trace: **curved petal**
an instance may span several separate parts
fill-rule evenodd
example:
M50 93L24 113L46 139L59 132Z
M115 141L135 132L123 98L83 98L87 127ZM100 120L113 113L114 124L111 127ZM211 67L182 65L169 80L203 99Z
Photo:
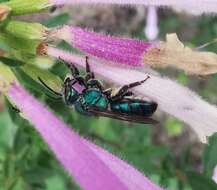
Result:
M54 30L52 35L57 38L63 39L72 44L76 48L78 48L86 53L90 54L103 59L115 62L126 64L130 66L141 66L143 65L142 61L144 53L152 46L152 44L141 40L132 39L124 38L120 38L103 35L93 32L88 31L81 28L69 26L65 26L59 29Z
M202 141L202 142L206 142L206 137L211 135L217 131L217 108L211 105L202 99L196 94L187 88L182 86L175 82L165 77L161 77L154 74L149 73L145 73L135 70L111 66L111 65L99 63L99 62L90 60L90 64L93 71L99 75L112 82L118 85L124 85L133 82L143 80L148 74L150 78L147 82L140 86L135 88L134 91L138 94L149 98L157 102L160 110L164 111L169 114L172 115L190 125L198 135ZM60 57L81 67L85 67L85 59L80 56L54 48L48 48L48 53L49 55L57 58Z
M33 125L38 132L40 133L46 143L47 143L58 159L69 173L73 176L83 189L88 190L139 190L162 190L161 188L154 184L140 173L130 166L99 147L82 138L51 113L48 109L34 98L20 86L16 84L13 84L8 92L8 95L25 116Z

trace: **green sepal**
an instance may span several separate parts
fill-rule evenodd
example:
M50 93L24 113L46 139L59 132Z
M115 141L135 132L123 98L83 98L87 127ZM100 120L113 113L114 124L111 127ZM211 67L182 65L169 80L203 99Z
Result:
M22 52L17 52L17 58L24 61L25 62L29 64L34 65L44 70L44 69L48 69L52 67L54 64L55 63L54 58L53 58L46 56L36 56L31 54L27 54Z
M3 4L6 5L10 7L12 9L11 14L14 15L21 15L26 14L39 12L49 7L50 5L49 0L12 0Z
M12 84L16 81L17 81L16 77L9 67L4 64L0 64L0 92L4 94L8 94L7 93L11 85Z
M55 63L54 58L48 56L44 56L29 54L25 52L19 51L13 51L13 54L12 52L11 56L17 58L15 59L21 60L21 61L29 64L34 65L42 69L47 69L51 68L54 64Z
M42 69L47 69L51 68L54 64L55 63L54 58L53 58L46 56L34 56L34 57L29 59L28 63L36 66Z
M37 48L39 47L40 43L39 41L30 40L26 39L18 38L14 36L7 34L2 34L1 32L0 38L0 42L1 46L5 46L3 48L4 50L12 52L14 50L12 49L27 53L35 55L37 54Z
M16 79L15 75L13 73L9 67L4 64L0 64L0 77L1 77L0 81L3 80L8 81L6 82L11 83L15 81Z
M4 27L4 31L7 33L19 38L33 40L42 40L46 39L47 34L47 30L48 31L46 27L39 23L32 23L21 21L11 20L11 21L7 23L8 24Z
M57 16L51 17L47 20L42 23L44 25L49 28L57 27L68 23L70 19L70 15L67 13L63 13L58 15Z
M24 72L34 80L40 83L39 78L41 78L47 85L48 86L52 89L57 92L61 92L63 82L62 81L59 77L46 70L41 69L33 65L27 64L23 65L25 66L20 67L22 70Z

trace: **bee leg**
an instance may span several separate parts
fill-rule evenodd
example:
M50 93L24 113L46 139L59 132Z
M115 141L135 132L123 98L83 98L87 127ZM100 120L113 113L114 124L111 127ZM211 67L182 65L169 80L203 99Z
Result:
M126 90L133 88L142 84L147 81L150 77L151 76L148 76L143 80L131 83L127 85L125 85L121 88L126 89L128 89Z
M135 94L131 91L129 91L123 96L133 96Z
M87 87L87 83L83 77L79 76L75 78L79 84L85 87L86 89Z
M90 87L95 87L99 89L101 91L105 90L104 89L103 86L99 80L93 79L89 79L87 82L87 86Z
M74 84L78 82L78 83L86 88L87 86L86 82L83 77L77 76L78 77L71 79L73 78L67 77L64 82L64 87L70 87L71 88Z
M150 76L147 76L144 80L135 82L133 83L131 83L127 85L125 85L122 87L120 89L115 96L111 97L112 100L117 100L121 99L125 96L133 95L134 94L130 91L128 90L131 89L142 84L150 78Z
M103 91L103 95L104 93L109 99L113 99L112 94L112 89L110 88L106 89ZM126 92L127 93L123 96L132 96L135 94L131 91L130 91ZM123 97L118 98L120 99Z
M68 78L65 78L64 83L64 85L69 85L70 82L71 84L72 80L70 77L66 77ZM74 80L72 85L76 82Z
M88 81L91 79L95 79L95 76L93 72L91 72L91 71L88 59L90 58L87 56L86 57L86 73L85 80Z
M75 66L72 64L67 64L67 65L70 70L73 77L75 78L79 76L79 71L76 66Z
M106 89L103 91L103 95L104 94L108 97L110 98L111 97L112 89L110 88Z
M72 79L69 77L66 78L64 82L65 83L63 84L68 83L68 85L73 85L77 82L81 85L85 86L85 87L87 86L84 78L80 76L79 71L75 65L71 63L70 64L66 62L60 58L59 58L70 70L72 75L74 79Z
M59 58L70 70L73 77L76 78L78 75L79 77L79 71L76 66L72 63L69 63L65 61L59 57Z

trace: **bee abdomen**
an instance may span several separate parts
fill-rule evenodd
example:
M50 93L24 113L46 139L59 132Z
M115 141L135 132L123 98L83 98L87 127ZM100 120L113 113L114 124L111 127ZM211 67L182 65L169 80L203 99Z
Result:
M118 113L131 115L140 116L148 117L152 115L156 110L157 108L157 104L153 102L149 102L141 100L128 99L124 99L124 100L117 102L119 101L113 102L111 104L111 110Z

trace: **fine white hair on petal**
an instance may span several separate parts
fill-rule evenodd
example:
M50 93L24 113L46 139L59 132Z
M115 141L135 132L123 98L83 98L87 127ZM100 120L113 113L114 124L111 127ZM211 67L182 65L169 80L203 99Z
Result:
M140 86L133 89L138 95L142 95L147 97L152 100L157 102L159 106L159 109L183 121L187 124L191 126L198 135L202 142L206 142L206 137L211 135L217 131L217 108L211 105L198 96L198 95L187 88L165 77L154 75L149 73L150 79ZM103 64L96 61L90 60L91 69L97 74L110 81L118 85L124 85L133 82L142 80L148 75L144 73L136 70L131 70L123 68L116 67L109 65ZM53 56L57 58L60 57L67 61L72 62L78 66L85 67L85 59L80 56L54 48L48 47L48 55Z
M163 190L162 188L152 182L141 173L128 164L100 147L81 137L74 131L60 120L40 102L28 93L23 87L16 83L14 83L9 87L8 94L10 99L33 125L33 127L37 130L54 153L56 157L69 173L81 187L82 189L89 190L154 190Z
M129 190L136 190L134 189L141 190L165 190L162 188L158 187L150 181L144 179L148 179L146 177L139 172L134 168L129 165L125 162L112 155L112 154L97 146L89 143L90 144L86 144L99 156L99 158L103 160L112 171L126 184Z
M139 5L152 6L150 5L157 6L169 6L182 9L187 11L190 13L194 13L198 14L205 13L217 13L217 4L216 0L49 0L50 3L56 5L61 5L68 4L66 5L73 4L111 4L130 5Z

